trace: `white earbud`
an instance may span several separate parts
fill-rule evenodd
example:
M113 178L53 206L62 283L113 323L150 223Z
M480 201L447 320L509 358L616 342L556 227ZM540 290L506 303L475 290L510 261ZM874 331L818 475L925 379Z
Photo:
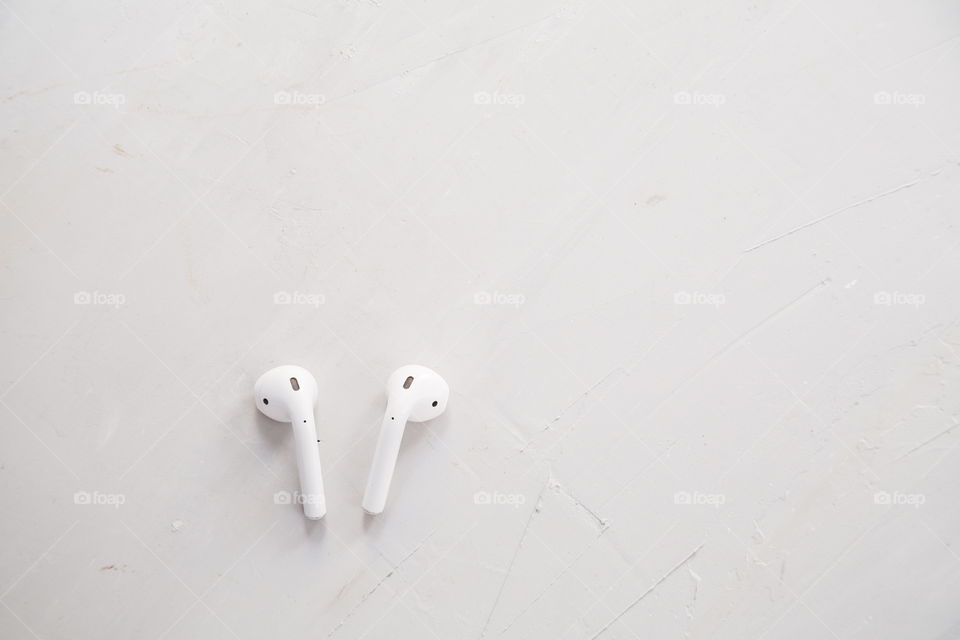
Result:
M301 498L305 516L310 519L320 519L325 515L326 509L314 414L314 409L318 395L318 385L313 376L306 370L298 366L284 365L272 369L263 374L255 383L255 400L258 410L272 420L291 423L294 438L300 483Z
M440 375L428 368L418 365L407 365L396 370L387 381L387 406L365 492L362 507L369 514L379 514L384 510L406 422L424 422L437 417L445 410L449 396L449 387Z

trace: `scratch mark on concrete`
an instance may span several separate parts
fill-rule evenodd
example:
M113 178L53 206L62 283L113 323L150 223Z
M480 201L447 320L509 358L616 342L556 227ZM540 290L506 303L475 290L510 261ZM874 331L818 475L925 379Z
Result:
M604 633L616 622L631 610L677 571L683 567L688 562L696 556L698 552L702 549L705 543L702 543L694 549L681 561L662 576L652 585L611 620L594 635L590 640L595 640Z
M804 229L811 227L849 210L853 209L898 192L902 190L908 189L925 180L927 178L921 178L898 186L892 189L873 195L854 203L832 211L820 217L803 224L774 237L763 241L745 250L744 253L748 253L767 245L789 236Z
M358 601L326 636L328 638L332 637L354 614L374 593L430 540L433 536L433 532L418 545L409 553L405 556L368 591ZM337 600L348 585L344 585L337 596Z
M774 319L818 290L826 286L831 282L831 278L825 278L769 314L735 338L729 342L713 355L696 370L682 380L653 407L647 416L653 415L685 386L694 380L714 363L741 343L749 336ZM635 405L631 411L636 409Z
M702 580L701 576L688 567L687 570L690 576L694 581L694 591L690 603L685 606L685 611L688 618L692 620L696 605L697 600L699 593L699 588Z
M531 511L518 542L514 550L506 572L498 590L492 606L480 634L481 638L485 637L486 632L495 611L501 598L506 583L509 577L518 555L519 551L522 546L525 539L534 515L539 511L539 506L543 493L549 484L549 479L541 489L535 502L535 507Z
M919 444L915 446L905 453L894 460L898 461L903 459L920 449L928 445L954 430L960 423L955 422L951 426Z
M753 519L754 531L754 539L761 543L765 541L765 534L757 521Z
M350 93L327 100L325 104L330 104L354 96L385 84L414 72L420 71L430 66L471 50L483 46L503 37L538 25L554 18L553 13L528 23L520 25L498 33L485 39L445 53L415 66L404 69L396 73L350 92Z
M63 85L58 84L31 91L27 90L23 90L10 95L3 98L3 102L8 102L16 99L20 97L27 96L31 97L62 86Z
M569 563L524 609L520 611L508 625L500 631L500 636L503 636L517 621L549 592L572 568L587 552L593 548L595 544L603 535L608 529L603 529L594 541L586 547L581 552L574 561Z
M559 412L541 431L545 431L558 421L572 409L577 406L585 400L608 380L619 372L623 372L623 368L617 367L606 374L580 394L570 403Z
M609 526L607 520L602 517L583 503L564 488L557 478L551 472L548 481L548 486L556 493L573 502L574 506L585 512L589 517L592 523L602 531Z

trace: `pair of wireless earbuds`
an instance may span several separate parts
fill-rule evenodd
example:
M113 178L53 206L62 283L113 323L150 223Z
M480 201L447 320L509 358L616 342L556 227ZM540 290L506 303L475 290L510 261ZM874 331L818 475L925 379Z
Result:
M314 413L318 395L318 385L314 377L304 368L293 365L284 365L269 370L256 381L254 388L255 400L258 410L272 420L292 423L304 513L308 519L320 519L326 514L326 508ZM395 370L386 381L387 406L363 499L362 506L367 513L377 515L384 510L406 423L427 421L437 417L445 410L449 396L449 387L440 375L425 366L407 365Z

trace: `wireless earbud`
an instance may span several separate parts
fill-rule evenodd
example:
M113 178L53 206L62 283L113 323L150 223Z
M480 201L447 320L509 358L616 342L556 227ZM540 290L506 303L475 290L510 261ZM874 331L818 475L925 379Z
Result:
M407 365L398 369L391 374L387 382L387 406L365 492L362 507L369 514L378 514L383 511L389 490L406 422L423 422L438 417L445 410L449 396L449 387L440 375L426 367L418 365Z
M292 423L300 483L300 498L302 502L305 516L310 519L320 519L325 515L326 509L314 414L314 409L318 395L318 385L313 376L300 366L284 365L272 369L263 374L255 383L255 400L258 410L272 420Z

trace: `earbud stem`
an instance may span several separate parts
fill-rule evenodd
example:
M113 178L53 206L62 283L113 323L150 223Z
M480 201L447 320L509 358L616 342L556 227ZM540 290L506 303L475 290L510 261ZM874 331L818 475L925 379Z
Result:
M363 509L368 513L374 515L380 514L384 509L388 495L409 411L399 411L394 407L388 405L383 421L362 504Z
M317 443L317 432L312 407L307 407L293 414L292 424L300 483L301 499L305 516L310 519L320 519L325 515L326 511L321 465Z

